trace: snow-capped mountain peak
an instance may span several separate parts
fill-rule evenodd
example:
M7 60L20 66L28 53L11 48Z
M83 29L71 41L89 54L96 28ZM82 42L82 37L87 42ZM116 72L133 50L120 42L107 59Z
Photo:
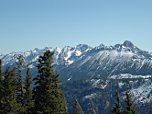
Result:
M80 71L86 72L87 77L99 77L113 75L121 73L140 74L146 75L150 74L152 70L150 70L152 67L152 56L149 52L145 51L142 50L135 46L132 42L128 41L125 41L125 42L121 44L117 44L113 46L105 46L104 44L100 44L100 45L93 48L85 44L80 44L74 47L68 46L65 47L61 49L60 48L56 48L54 49L50 47L45 47L47 48L41 49L35 48L34 50L23 52L18 52L20 53L15 52L0 56L4 64L4 65L9 64L15 64L15 56L19 54L21 54L24 56L26 65L27 64L31 64L36 63L38 57L43 54L46 50L54 51L54 65L58 72L63 72L68 70L67 76L68 77L72 77L70 76L76 73L74 72L82 72ZM146 69L150 69L144 72L142 71ZM64 71L62 71L60 68L64 69ZM70 68L71 71L69 71ZM76 78L78 77L73 77Z
M134 48L134 44L130 41L127 40L123 42L125 43L121 44L126 47Z
M72 84L76 81L80 82L82 81L89 82L93 85L86 91L89 91L88 95L82 92L82 87L78 88L78 91L81 91L83 95L85 100L89 98L97 98L100 93L101 96L101 92L99 92L99 88L101 90L105 89L104 91L108 90L106 95L109 95L109 90L113 91L117 85L112 86L108 83L116 83L112 80L119 80L118 87L119 85L120 89L128 87L128 82L131 86L130 91L134 96L133 98L138 102L142 104L143 103L148 103L152 101L152 84L151 80L152 70L152 54L146 51L140 49L131 42L127 41L121 44L117 44L113 46L106 46L103 44L98 45L100 46L92 47L84 44L80 44L73 47L71 46L67 46L61 49L56 47L55 49L48 47L41 49L36 48L32 50L23 52L14 52L7 54L1 54L0 59L2 59L4 69L8 65L14 66L16 63L16 57L20 54L24 56L24 67L29 66L32 70L33 76L35 76L37 59L47 50L54 51L54 57L53 55L54 62L53 64L56 71L60 74L60 78L61 78L63 82L67 83L72 82ZM73 88L71 85L70 93ZM76 83L79 84L81 83ZM147 113L150 114L152 113Z

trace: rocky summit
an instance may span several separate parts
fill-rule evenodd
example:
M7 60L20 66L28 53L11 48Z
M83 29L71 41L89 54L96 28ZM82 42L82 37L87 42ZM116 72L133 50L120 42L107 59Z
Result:
M33 77L36 77L36 66L38 57L43 54L47 50L54 51L54 60L53 65L55 69L59 74L64 86L63 89L67 98L68 110L69 113L72 112L73 108L71 104L75 98L79 99L85 114L92 114L92 111L94 111L98 114L110 114L111 112L112 106L114 102L113 97L114 94L117 89L121 92L122 96L125 94L125 91L130 91L134 102L140 113L141 114L146 110L147 114L152 114L152 108L146 108L152 106L152 83L151 79L152 73L152 53L147 51L142 50L129 41L125 41L125 42L121 44L117 44L113 46L106 46L103 44L98 45L100 46L92 47L85 44L80 44L74 47L68 46L62 48L64 49L47 47L43 49L36 48L33 50L22 52L14 52L6 54L1 54L0 58L3 62L4 69L9 63L12 67L16 65L16 57L20 54L24 56L24 67L25 69L28 65L32 70Z

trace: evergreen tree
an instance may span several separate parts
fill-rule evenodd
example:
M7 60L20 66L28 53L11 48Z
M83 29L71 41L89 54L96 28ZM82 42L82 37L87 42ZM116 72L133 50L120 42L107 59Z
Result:
M43 56L40 56L38 60L38 64L37 66L38 70L38 74L37 78L34 79L35 83L34 96L34 104L36 113L51 114L66 114L66 105L64 96L62 90L61 92L61 87L59 79L59 75L57 75L53 69L52 62L53 62L52 59L53 53L49 52L51 51L46 51Z
M82 108L81 107L78 101L79 100L75 100L74 111L74 113L72 114L83 114Z
M112 113L117 114L122 114L122 108L121 103L121 99L118 91L117 90L115 95L116 97L116 101L115 106L112 110Z
M23 55L18 55L17 60L17 64L16 62L17 66L17 101L21 104L23 105L24 104L23 101L23 82L22 71L24 60Z
M30 68L27 68L26 76L25 83L24 87L25 86L24 88L25 90L24 97L24 106L27 114L31 113L32 107L33 107L32 96L32 78L30 70Z
M0 58L0 80L2 80L2 60Z
M134 104L133 103L131 99L131 96L127 90L126 95L126 103L127 107L126 105L126 111L123 113L128 114L135 114L136 113Z
M4 74L3 87L4 91L3 95L4 94L3 98L2 102L3 100L2 105L3 109L1 113L6 114L20 114L21 112L21 105L17 103L16 98L16 87L17 89L16 82L16 72L15 68L12 70L9 69L11 68L7 68Z
M3 103L4 91L3 80L2 67L2 61L0 59L0 113L4 112L3 111Z

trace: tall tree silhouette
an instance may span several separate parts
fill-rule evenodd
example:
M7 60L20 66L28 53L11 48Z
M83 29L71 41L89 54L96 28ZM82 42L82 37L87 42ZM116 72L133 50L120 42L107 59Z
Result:
M17 67L17 101L23 105L23 93L24 95L23 90L23 80L22 71L24 60L24 59L23 55L18 55L17 58L17 63L16 61Z
M1 113L4 114L18 114L22 113L22 109L20 104L18 102L17 104L16 95L16 87L17 89L16 80L16 72L15 68L12 70L10 70L9 66L4 73L3 87L4 91L3 101L2 103L3 109Z
M27 68L26 77L24 85L25 87L24 86L25 91L24 96L24 103L25 111L27 114L31 113L33 105L32 98L32 76L30 70L30 68Z
M135 114L136 112L135 107L131 99L131 94L130 96L129 91L127 91L126 94L126 111L123 113L128 114Z
M52 60L53 53L49 51L46 51L43 56L40 56L38 60L38 64L37 66L38 70L38 74L37 78L34 79L35 83L34 94L34 104L36 113L51 114L66 114L66 106L65 99L63 93L61 89L61 87L59 79L59 75L57 75L53 68L52 64L53 62L53 58Z
M116 102L114 108L112 109L112 113L117 114L122 114L122 108L121 103L121 99L118 91L117 90L115 95L116 97Z

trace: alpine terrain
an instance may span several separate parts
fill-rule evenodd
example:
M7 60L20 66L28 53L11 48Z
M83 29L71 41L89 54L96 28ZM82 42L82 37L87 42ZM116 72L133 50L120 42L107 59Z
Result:
M73 107L72 103L73 103L75 99L78 99L83 110L85 114L94 114L92 113L101 114L110 114L114 103L114 95L117 89L119 90L122 96L125 96L125 92L129 91L136 106L137 112L139 114L143 114L146 109L146 114L152 114L152 77L152 53L142 50L129 41L125 41L125 42L121 44L117 44L113 46L106 46L103 44L98 45L100 46L92 47L84 44L80 44L74 47L67 46L62 49L58 48L52 49L54 48L48 47L42 49L34 48L36 49L24 52L14 52L7 54L1 54L0 58L3 62L3 68L5 68L8 64L12 66L16 66L16 57L19 55L23 55L24 59L24 67L29 66L32 70L33 77L37 76L36 75L36 70L37 60L39 56L43 54L47 50L54 51L54 60L53 65L63 83L63 88L67 101L69 114L73 111Z

